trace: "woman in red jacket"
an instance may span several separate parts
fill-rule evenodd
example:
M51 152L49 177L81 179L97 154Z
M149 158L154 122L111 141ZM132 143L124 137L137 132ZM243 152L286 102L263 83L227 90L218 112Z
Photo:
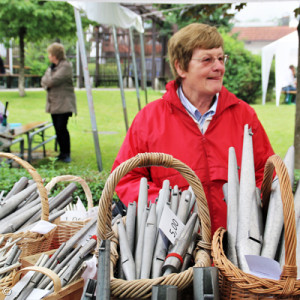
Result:
M169 154L180 160L193 169L201 181L208 201L212 226L212 233L220 226L226 227L226 205L223 199L222 185L227 182L228 160L228 147L235 147L238 165L241 165L244 125L248 124L253 133L253 145L257 187L261 185L264 166L267 158L274 153L268 138L254 110L245 102L239 99L223 86L223 79L227 57L224 53L222 38L215 27L202 24L190 24L173 35L168 44L168 51L171 67L176 79L166 85L167 90L163 97L149 104L137 114L127 134L113 166L113 170L122 162L140 153L147 152L160 152ZM116 189L118 196L125 205L133 201L137 201L140 181L141 177L147 177L149 186L149 200L154 201L164 180L169 178L171 186L177 185L183 190L188 188L188 183L176 170L160 167L136 168L121 179Z

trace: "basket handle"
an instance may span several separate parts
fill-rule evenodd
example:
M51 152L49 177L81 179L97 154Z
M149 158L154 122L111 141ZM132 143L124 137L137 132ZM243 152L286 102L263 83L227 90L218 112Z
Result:
M285 249L285 264L281 275L281 279L288 278L297 278L296 253L296 227L293 196L291 182L285 164L279 156L275 154L269 157L266 163L264 171L264 176L261 191L262 189L262 205L266 207L268 203L271 191L271 186L273 179L274 167L280 184L281 197L283 205L284 225Z
M42 212L41 213L41 220L49 221L49 205L48 201L47 192L43 184L43 180L39 174L32 165L27 162L19 157L10 153L0 152L0 157L2 157L13 160L26 169L36 183L39 194L41 201Z
M89 209L93 208L93 204L92 195L89 187L85 180L78 176L68 175L61 175L63 176L59 176L52 178L50 182L45 187L49 195L50 190L54 187L56 183L64 181L70 182L76 182L80 183L85 193L86 199L87 197L88 209Z
M58 293L61 289L62 288L61 283L61 281L58 275L53 271L47 268L38 266L28 266L30 267L26 267L16 272L15 276L13 278L12 282L12 286L13 286L19 281L20 277L23 272L32 271L40 272L41 273L47 276L53 281L54 289L54 293Z
M179 160L174 158L170 155L162 153L140 153L137 155L127 160L118 166L110 175L107 180L99 202L97 228L98 240L110 239L114 236L111 225L111 204L115 188L121 178L136 167L161 166L168 168L173 168L178 171L188 182L195 194L198 208L198 216L200 220L201 232L202 238L204 243L207 243L207 247L209 248L211 243L211 224L208 206L205 194L201 183L194 171L185 164Z

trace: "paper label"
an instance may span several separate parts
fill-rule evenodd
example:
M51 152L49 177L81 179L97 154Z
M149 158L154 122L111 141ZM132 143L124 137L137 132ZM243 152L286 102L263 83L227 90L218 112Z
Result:
M49 232L54 228L56 227L56 225L52 223L48 222L44 220L40 220L35 226L30 229L31 232L36 232L41 234L45 234Z
M98 206L94 207L92 207L92 208L88 210L87 214L87 218L93 218L97 216L98 214Z
M162 231L172 244L174 244L176 240L180 235L185 226L181 221L172 211L167 205L165 205L162 214L159 225L159 229Z
M82 212L76 210L72 210L70 211L66 211L60 218L61 221L81 221L86 219L86 213L83 214Z
M281 271L280 264L276 261L270 258L262 257L264 256L250 255L245 255L246 260L251 274L261 278L264 278L278 280L280 279Z
M39 289L35 288L30 294L26 299L29 300L39 300L43 298L47 295L51 293L52 293L52 291L43 289Z

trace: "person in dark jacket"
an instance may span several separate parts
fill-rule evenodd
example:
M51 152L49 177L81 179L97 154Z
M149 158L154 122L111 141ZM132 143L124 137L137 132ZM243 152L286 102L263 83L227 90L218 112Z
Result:
M202 183L208 203L212 228L212 234L219 226L226 227L227 210L223 195L222 186L228 181L228 149L234 146L238 165L241 167L244 127L247 123L253 132L253 143L255 167L256 185L260 187L263 177L264 166L268 157L274 154L268 138L254 110L245 102L239 99L222 85L227 57L224 53L223 40L215 27L202 24L190 24L173 35L168 44L169 61L176 79L166 85L167 90L162 98L150 103L139 112L132 123L114 163L113 170L123 162L139 153L152 152L159 152L170 154L184 163L194 171ZM116 188L117 195L125 205L138 199L140 179L145 176L148 180L148 199L153 202L157 196L164 180L168 178L171 186L177 185L182 190L188 189L188 183L178 171L170 168L152 166L145 168L136 168L121 179Z
M0 74L5 74L5 69L3 60L1 56L0 57Z
M76 103L76 99L74 91L73 82L72 67L71 63L66 60L65 51L63 45L58 43L53 43L48 48L48 55L51 65L46 71L41 80L41 84L47 91L47 95L46 112L50 112L57 137L57 141L61 152L57 158L62 161L67 163L71 162L71 158L70 153L71 153L70 136L67 126L69 117L74 113L77 114Z

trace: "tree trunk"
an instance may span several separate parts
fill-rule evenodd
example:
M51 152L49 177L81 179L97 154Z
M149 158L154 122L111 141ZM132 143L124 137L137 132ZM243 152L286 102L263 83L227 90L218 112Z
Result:
M18 83L19 95L20 97L24 97L25 95L25 80L24 73L25 67L25 47L24 40L26 32L26 29L23 27L20 28L19 39L20 39L19 46L20 59L19 78Z
M298 35L298 62L297 73L297 83L298 89L297 87L296 103L296 107L295 126L294 138L295 156L295 167L296 169L300 169L300 91L299 87L300 83L300 69L299 65L300 61L300 21L299 21L297 29Z

